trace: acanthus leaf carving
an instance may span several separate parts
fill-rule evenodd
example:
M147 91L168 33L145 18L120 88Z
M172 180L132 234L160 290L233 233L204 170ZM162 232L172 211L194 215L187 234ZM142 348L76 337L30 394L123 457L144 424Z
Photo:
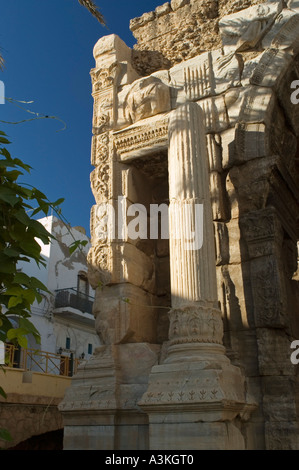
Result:
M98 243L89 250L87 261L88 263L88 278L91 285L94 289L98 288L100 286L105 285L110 282L111 276L111 250L109 245Z
M94 93L101 91L106 88L114 86L117 76L120 71L120 65L118 62L114 62L108 66L98 69L93 69L91 72L91 76L93 88Z
M174 309L169 312L170 323L169 336L169 345L197 342L202 343L211 343L222 344L223 328L222 320L220 311L218 309L202 306L188 306Z

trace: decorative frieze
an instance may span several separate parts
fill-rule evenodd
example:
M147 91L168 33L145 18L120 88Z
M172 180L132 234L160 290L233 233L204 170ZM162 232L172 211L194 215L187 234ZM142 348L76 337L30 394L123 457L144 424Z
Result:
M250 257L255 258L270 255L276 252L277 248L281 246L282 244L283 235L282 228L275 210L272 208L248 213L240 218L240 224L243 236L246 240L249 254Z
M115 149L121 160L127 160L149 154L160 150L167 149L168 141L168 116L163 115L158 118L148 118L141 124L131 126L123 131L116 131L113 135Z

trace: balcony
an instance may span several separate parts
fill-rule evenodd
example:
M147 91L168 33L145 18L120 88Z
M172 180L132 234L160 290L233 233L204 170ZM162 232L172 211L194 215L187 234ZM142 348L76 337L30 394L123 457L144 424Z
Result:
M57 354L34 349L18 348L11 344L5 344L5 362L4 367L19 369L25 372L32 372L41 373L49 375L58 375L68 377L70 377L77 372L78 365L80 364L81 360L73 357L73 353L65 354Z
M77 289L73 288L69 288L65 289L60 289L55 291L55 299L54 314L58 315L62 315L73 319L79 321L90 324L93 323L94 319L92 313L92 309L94 298L78 291Z

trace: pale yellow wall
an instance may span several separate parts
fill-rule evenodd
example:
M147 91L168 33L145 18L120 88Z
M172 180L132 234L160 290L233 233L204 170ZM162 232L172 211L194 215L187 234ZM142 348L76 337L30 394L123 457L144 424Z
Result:
M63 398L66 389L70 386L71 378L67 377L34 372L26 372L21 369L6 368L5 370L0 370L0 385L4 390L7 395L12 394L27 395L43 397Z

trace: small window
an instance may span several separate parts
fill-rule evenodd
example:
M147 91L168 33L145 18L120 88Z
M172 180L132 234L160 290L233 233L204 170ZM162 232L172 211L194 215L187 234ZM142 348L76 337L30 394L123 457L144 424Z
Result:
M66 337L66 349L70 349L71 342L69 337Z
M78 276L77 289L79 293L87 296L89 293L89 285L87 277L85 273L79 273Z
M88 354L92 354L93 348L92 344L89 343L88 346Z

